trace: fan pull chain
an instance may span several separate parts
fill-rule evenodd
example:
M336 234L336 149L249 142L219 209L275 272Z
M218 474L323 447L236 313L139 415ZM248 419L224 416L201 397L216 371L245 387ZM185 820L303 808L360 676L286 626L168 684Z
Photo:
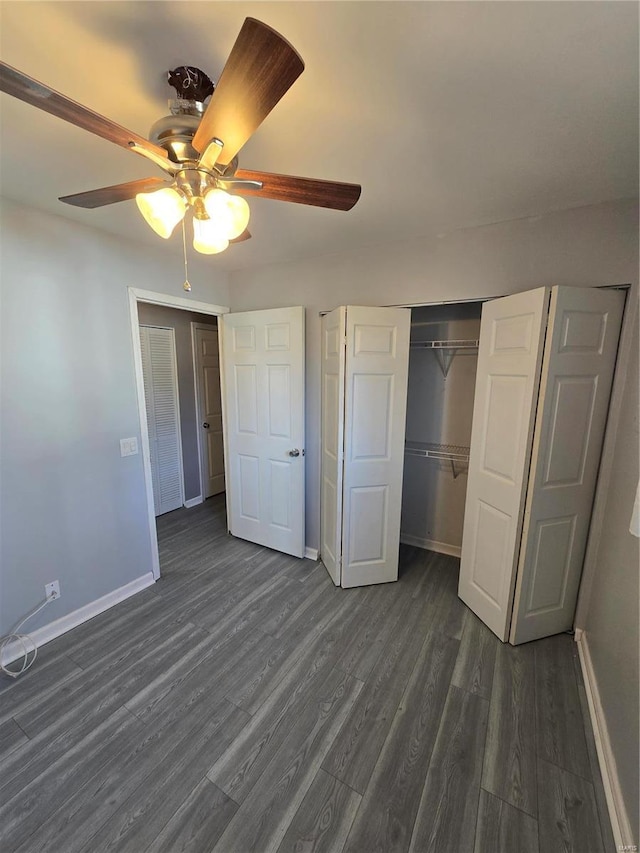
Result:
M188 262L187 257L186 242L185 223L183 217L182 224L183 250L185 273L185 280L183 286L184 291L191 292L191 285L188 279Z

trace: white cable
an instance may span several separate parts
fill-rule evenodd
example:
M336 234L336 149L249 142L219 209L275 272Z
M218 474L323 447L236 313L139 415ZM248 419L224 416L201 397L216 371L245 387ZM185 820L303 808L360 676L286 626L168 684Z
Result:
M37 647L30 635L17 633L24 623L43 609L50 601L54 600L53 596L48 598L28 614L17 624L12 632L0 638L0 669L7 675L13 678L17 678L32 666L37 656ZM22 645L23 662L22 667L18 670L9 670L2 662L2 657L6 646L11 642L15 642ZM31 644L32 648L29 649L27 644ZM32 655L31 659L28 655Z

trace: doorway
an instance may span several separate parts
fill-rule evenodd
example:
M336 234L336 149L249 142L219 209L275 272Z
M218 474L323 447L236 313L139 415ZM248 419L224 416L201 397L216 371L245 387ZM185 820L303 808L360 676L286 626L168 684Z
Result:
M196 430L198 426L193 351L191 340L191 322L198 322L214 327L218 317L229 312L227 307L130 287L129 292L130 319L136 380L143 464L147 499L148 517L152 554L152 569L155 580L161 576L153 485L153 473L151 459L151 447L147 422L141 345L139 328L143 317L151 318L153 310L178 309L175 316L181 317L181 325L185 325L187 332L187 345L190 368L190 383L185 379L182 384L191 386L191 393L180 399L182 443L184 448L185 430L183 424L188 413L192 424L192 441L187 449L188 465L184 465L186 455L182 454L182 462L185 469L185 495L184 506L188 508L203 502L201 483L199 441ZM166 321L158 325L166 325Z

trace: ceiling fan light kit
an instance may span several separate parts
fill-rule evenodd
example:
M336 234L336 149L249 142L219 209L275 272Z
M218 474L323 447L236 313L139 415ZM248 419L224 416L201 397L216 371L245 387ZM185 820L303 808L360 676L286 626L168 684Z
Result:
M339 210L350 210L360 198L360 185L238 169L238 152L304 70L304 63L292 46L272 28L252 18L246 18L216 86L197 68L184 65L169 72L168 80L179 96L169 102L170 113L153 124L148 141L7 65L0 62L0 90L146 158L172 177L171 184L160 178L148 178L59 198L61 202L89 209L135 198L144 219L159 236L168 239L190 210L193 223L193 247L199 252L212 255L225 250L230 242L241 242L251 237L247 229L250 211L243 194Z

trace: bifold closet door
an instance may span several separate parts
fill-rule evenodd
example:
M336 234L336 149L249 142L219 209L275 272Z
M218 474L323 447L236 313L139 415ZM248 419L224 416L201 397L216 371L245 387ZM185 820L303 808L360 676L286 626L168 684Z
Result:
M346 321L345 411L343 506L341 586L350 587L387 582L397 580L404 451L410 326L410 310L402 309L347 306Z
M588 534L625 301L625 292L592 288L553 287L552 291L539 397L510 636L510 642L517 644L572 629Z
M547 287L486 302L483 306L479 346L459 583L459 596L503 642L508 638L535 415L535 402L537 398L550 291Z
M321 322L321 370L322 374L321 405L321 559L335 585L341 585L343 480L344 436L344 417L346 308L342 306L323 316Z
M179 417L177 374L174 329L140 325L140 335L145 401L150 450L155 516L180 508L183 504L182 454Z

